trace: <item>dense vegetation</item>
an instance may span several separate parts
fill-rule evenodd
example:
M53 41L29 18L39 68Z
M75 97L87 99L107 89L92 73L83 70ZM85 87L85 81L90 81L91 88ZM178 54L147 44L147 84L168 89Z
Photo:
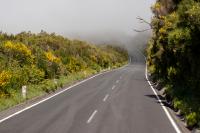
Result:
M44 92L48 93L58 88L63 86L67 82L69 82L68 79L72 80L79 79L95 73L101 70L108 68L118 67L126 63L127 59L127 52L122 48L111 46L103 45L105 46L97 46L89 44L87 42L76 40L70 40L59 35L53 34L49 34L43 31L38 34L34 34L30 32L23 32L19 34L15 35L9 35L5 33L0 32L0 110L8 107L23 101L20 95L21 87L24 85L28 85L28 92L31 94L27 96L30 98L40 95L38 93ZM15 99L12 101L9 99ZM9 101L10 103L5 102Z
M150 72L154 81L159 81L160 84L166 88L166 96L167 100L172 101L172 105L177 111L179 110L181 115L183 115L187 123L188 127L200 126L200 0L158 0L152 8L154 15L151 25L153 30L153 35L148 45L147 51L149 72Z

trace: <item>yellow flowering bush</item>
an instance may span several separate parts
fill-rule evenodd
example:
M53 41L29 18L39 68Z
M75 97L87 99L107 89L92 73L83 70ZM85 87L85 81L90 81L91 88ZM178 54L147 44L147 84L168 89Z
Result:
M4 45L4 47L8 50L18 51L18 52L22 53L26 56L32 57L31 56L31 50L24 44L17 42L19 43L10 42L12 41L7 41Z
M59 63L60 62L60 58L56 57L52 52L48 51L49 52L45 52L45 55L48 60L52 62Z
M165 34L168 32L166 31L172 30L174 26L175 26L178 19L178 16L176 12L171 13L169 16L165 17L167 16L160 16L160 20L163 22L163 26L159 29L159 31L161 34Z
M161 3L160 2L156 2L151 8L153 9L151 10L159 10L161 7Z
M47 77L51 78L55 78L56 76L60 75L62 71L61 70L62 63L60 58L57 57L50 51L46 52L44 52L44 55L46 59L45 59L47 64L46 65L44 71L45 69Z
M0 87L4 87L7 83L8 84L11 77L12 76L11 73L5 70L3 70L0 74Z
M165 34L166 33L166 29L164 28L160 28L159 31L161 34Z
M92 45L86 42L76 40L74 41L61 36L54 33L50 34L43 31L40 33L36 34L29 32L24 32L14 35L10 35L6 33L0 32L0 98L4 99L9 99L7 103L0 104L0 109L1 111L1 106L5 107L10 106L10 100L15 104L19 103L21 99L19 94L23 85L27 85L28 87L32 87L29 97L31 97L34 92L34 96L38 96L42 90L48 92L57 88L55 84L52 79L56 79L60 80L60 78L66 76L71 73L75 73L71 76L78 77L80 73L85 71L85 77L89 69L91 72L96 72L101 70L101 68L109 66L111 63L114 67L119 64L122 65L127 61L127 52L117 47L100 46ZM74 80L77 78L71 78L69 80ZM62 80L63 84L67 81ZM41 88L37 87L41 85Z
M12 60L16 60L17 61L21 64L32 64L33 62L34 56L32 54L31 50L24 44L20 42L18 42L6 41L6 42L2 44L2 49L7 57L8 58Z

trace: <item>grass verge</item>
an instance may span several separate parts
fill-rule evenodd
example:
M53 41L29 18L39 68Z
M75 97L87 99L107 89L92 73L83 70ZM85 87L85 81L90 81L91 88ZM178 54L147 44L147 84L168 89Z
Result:
M12 89L14 90L11 92L11 96L10 96L6 98L0 98L0 112L14 106L34 98L43 96L43 95L51 93L56 91L57 89L62 88L75 82L79 80L81 80L90 76L98 73L98 71L91 69L87 69L87 70L79 72L69 74L68 76L62 76L58 78L60 79L47 79L38 84L33 84L27 85L27 97L25 100L22 96L20 88L19 90ZM112 68L110 69L114 69L122 66L128 63L124 63L123 65L119 65ZM104 71L107 69L103 70Z

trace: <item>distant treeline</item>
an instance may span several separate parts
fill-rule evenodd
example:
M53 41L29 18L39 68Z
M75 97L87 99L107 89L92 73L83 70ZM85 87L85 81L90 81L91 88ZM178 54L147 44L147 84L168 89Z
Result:
M8 98L15 94L15 92L20 90L23 85L38 84L50 79L58 79L62 76L66 76L70 74L75 74L79 72L85 72L86 70L90 70L94 72L97 72L103 69L108 68L118 67L124 64L127 60L127 52L122 48L117 47L113 46L101 45L100 46L92 45L86 42L78 40L70 40L54 33L50 34L43 31L37 34L29 32L24 32L14 35L0 32L0 98Z
M166 96L167 100L172 101L172 105L177 111L179 110L180 115L184 117L189 128L196 126L200 126L200 0L157 0L157 2L152 6L152 10L154 14L151 25L153 29L153 34L151 39L149 42L147 50L149 71L152 75L153 81L159 81L159 85L165 86L166 90Z

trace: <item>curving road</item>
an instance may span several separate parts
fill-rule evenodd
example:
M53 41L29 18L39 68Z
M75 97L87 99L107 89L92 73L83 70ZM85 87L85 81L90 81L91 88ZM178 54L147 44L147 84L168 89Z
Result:
M164 111L158 102L145 77L145 61L141 54L135 51L135 55L130 56L130 64L120 69L114 70L110 72L104 73L82 83L44 102L6 120L0 123L0 133L177 133L167 117Z

